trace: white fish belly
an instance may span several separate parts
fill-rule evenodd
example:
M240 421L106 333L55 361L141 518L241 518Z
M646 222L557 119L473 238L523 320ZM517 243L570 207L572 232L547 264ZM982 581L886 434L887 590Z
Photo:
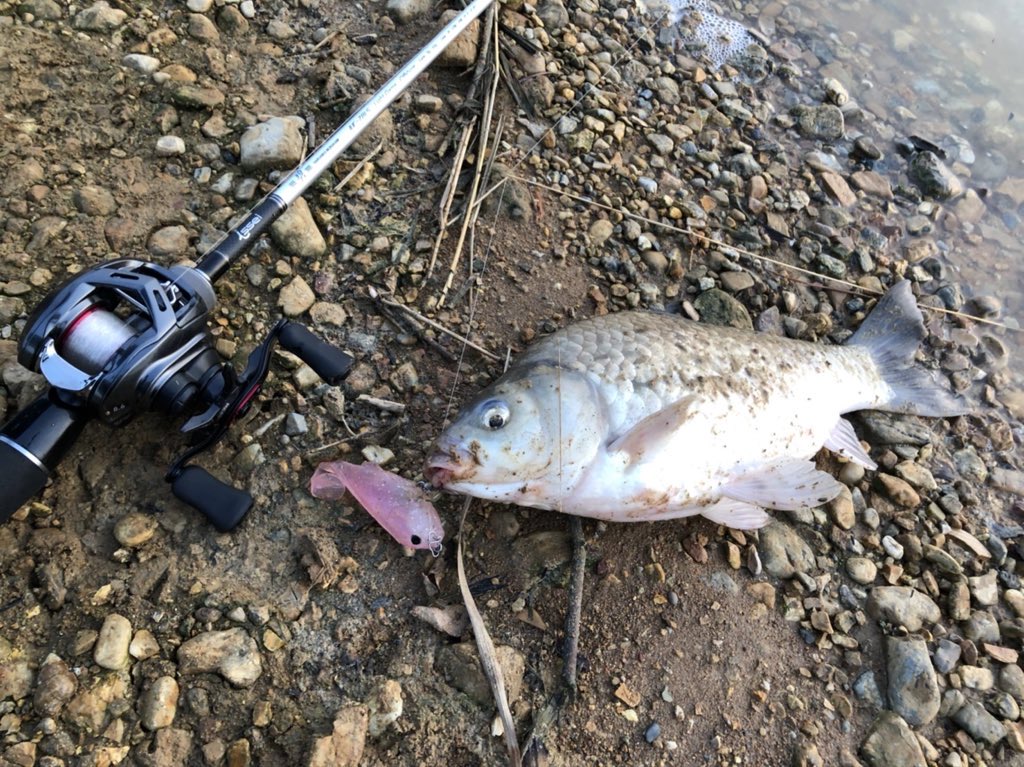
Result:
M703 508L721 498L721 488L782 458L809 459L821 448L843 413L875 404L885 396L884 386L866 352L851 348L824 348L827 358L782 380L746 381L732 390L726 385L716 387L716 394L707 391L684 422L635 464L629 464L627 456L607 450L601 453L574 489L562 501L564 512L614 521L654 520L699 514ZM642 416L623 427L633 426ZM755 389L761 396L749 396Z

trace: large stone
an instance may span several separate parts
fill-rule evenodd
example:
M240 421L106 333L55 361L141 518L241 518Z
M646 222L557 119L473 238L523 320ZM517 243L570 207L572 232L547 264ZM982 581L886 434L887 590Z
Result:
M386 7L388 14L396 21L401 24L405 24L410 22L427 13L430 9L432 4L431 0L388 0Z
M183 643L179 648L177 654L181 674L206 673L218 673L237 687L249 687L262 674L262 662L257 643L241 627L220 631L213 631L202 633Z
M985 743L990 746L994 745L1006 736L1006 729L1004 725L987 711L981 703L975 701L964 706L953 715L953 720L959 725L974 739Z
M481 30L481 22L475 18L445 49L437 58L438 65L448 67L463 69L471 67L475 62L478 54L479 42ZM444 12L440 17L439 24L446 24L458 15L459 11L451 9Z
M273 117L265 121L249 128L244 132L240 140L240 163L243 168L249 170L289 169L301 162L304 145L301 129L304 123L300 117Z
M886 637L885 643L888 684L887 691L891 709L902 717L910 726L917 727L935 720L941 701L936 675L924 640L917 638Z
M271 227L271 235L274 241L285 253L302 258L314 259L324 254L327 248L326 242L311 214L305 199L299 197Z
M831 140L838 139L844 134L845 128L843 113L836 105L824 104L804 109L798 117L798 126L802 134L810 138L817 138Z
M927 595L911 587L901 586L880 586L872 589L867 602L867 613L873 620L881 620L894 625L901 625L911 632L917 632L927 624L934 624L943 617L939 606Z
M108 216L117 211L117 204L112 192L102 187L94 185L86 185L75 191L73 195L73 202L79 211L88 215L97 216Z
M168 727L172 724L176 714L179 691L178 682L172 676L163 676L156 679L148 689L142 695L140 701L140 720L143 727L148 730L155 730Z
M760 536L760 554L765 569L770 575L780 578L791 578L798 572L811 572L815 564L814 554L809 544L791 527L780 521L775 520L762 530Z
M280 291L278 303L285 315L289 317L298 317L315 304L315 295L310 287L302 278L297 276Z
M94 649L94 661L101 667L112 670L121 670L127 666L129 658L128 651L132 635L132 627L127 618L116 613L111 613L105 619L101 627Z
M702 292L694 301L694 306L703 321L711 324L750 330L754 327L749 313L743 304L725 291L715 288Z
M860 753L870 767L928 767L916 736L904 720L898 715L889 711L882 711L871 727L867 736L861 746Z

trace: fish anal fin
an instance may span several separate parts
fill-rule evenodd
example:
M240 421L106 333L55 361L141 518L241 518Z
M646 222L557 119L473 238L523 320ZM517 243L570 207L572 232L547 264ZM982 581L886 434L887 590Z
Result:
M801 508L818 506L832 499L841 492L843 485L830 475L817 469L812 461L800 459L784 458L752 469L720 489L721 495L740 501L777 510L793 510Z
M828 438L824 441L824 446L833 451L841 454L850 460L870 470L877 469L877 465L863 449L851 423L841 416Z
M733 529L746 530L758 529L765 526L770 520L769 515L761 508L752 504L730 498L723 498L704 508L701 513L704 517L716 523Z
M626 457L627 467L637 464L647 453L656 453L693 413L697 400L696 395L688 395L639 421L629 431L615 439L609 446L609 451L623 453Z

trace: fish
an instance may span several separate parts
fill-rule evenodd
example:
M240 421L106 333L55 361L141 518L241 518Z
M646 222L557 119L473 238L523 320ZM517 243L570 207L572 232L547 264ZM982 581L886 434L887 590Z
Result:
M386 470L374 463L353 464L343 461L321 462L310 479L310 491L314 497L331 500L341 499L348 491L372 517L401 545L414 549L427 549L437 557L441 552L444 530L438 513L418 484Z
M757 529L771 521L766 510L791 510L822 505L837 496L844 486L812 461L823 446L869 469L877 468L844 415L864 408L931 417L951 417L968 412L968 405L914 359L927 332L908 280L892 286L844 345L827 345L697 322L666 312L624 311L578 321L530 346L501 377L470 401L440 434L425 464L424 475L435 487L473 497L616 522L649 521L698 515L735 529Z

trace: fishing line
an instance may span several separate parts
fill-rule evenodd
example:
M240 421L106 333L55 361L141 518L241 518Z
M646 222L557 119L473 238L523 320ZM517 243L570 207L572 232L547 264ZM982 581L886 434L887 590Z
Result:
M544 189L610 212L615 212L643 223L679 234L684 234L762 262L768 263L821 280L826 280L845 286L850 293L867 297L880 297L884 293L866 288L850 281L822 274L806 268L756 253L742 247L719 240L686 227L680 227L653 219L649 219L625 209L618 208L521 176L514 177L525 184ZM1024 329L950 309L924 305L921 309L966 319L976 322L1020 333Z

